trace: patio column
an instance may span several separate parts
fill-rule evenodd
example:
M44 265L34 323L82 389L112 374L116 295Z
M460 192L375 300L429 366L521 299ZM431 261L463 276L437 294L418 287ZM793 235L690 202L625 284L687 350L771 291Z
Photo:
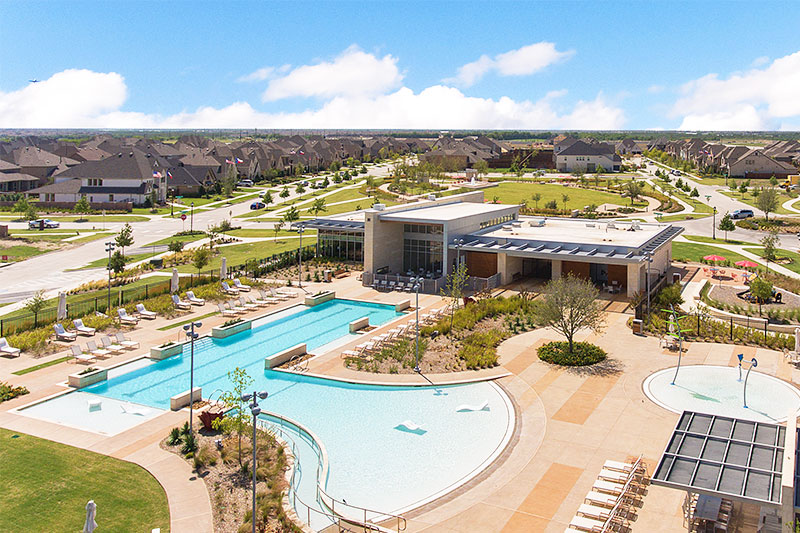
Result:
M629 263L627 266L627 289L626 293L629 298L633 296L641 288L642 266L638 263Z
M561 277L562 273L562 261L554 258L551 262L551 279L557 279Z

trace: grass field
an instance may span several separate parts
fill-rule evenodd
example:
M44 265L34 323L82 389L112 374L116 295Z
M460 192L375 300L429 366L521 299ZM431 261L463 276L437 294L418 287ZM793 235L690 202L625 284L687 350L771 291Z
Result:
M724 257L732 263L743 260L750 260L740 254L726 249L698 243L672 242L672 252L674 260L679 261L683 261L700 262L704 256L711 255L718 255Z
M205 233L190 235L174 235L170 237L164 238L157 241L147 243L142 247L152 246L156 246L161 245L168 244L174 241L184 242L184 243L196 241L207 237Z
M781 249L776 249L776 255L779 261L777 264L794 272L800 274L800 254L789 250ZM747 247L746 250L755 254L763 258L763 247ZM770 266L776 263L770 262Z
M126 254L126 265L158 255L163 252L160 251L156 252L148 252L139 254L131 255ZM98 259L97 259L80 268L74 270L82 270L96 268L105 268L108 264L108 257L103 257Z
M750 192L743 195L738 192L733 192L729 190L720 190L719 192L722 194L735 199L748 205L754 208L758 208L756 204L756 198L754 198ZM783 203L793 198L778 188L779 193L778 198L778 206L774 213L779 214L797 214L794 212L781 207Z
M43 363L30 367L13 372L11 373L14 375L24 375L34 371L61 363L72 359L72 356L66 356L64 357L58 358L45 363Z
M22 244L0 249L0 257L7 256L13 261L19 261L43 254L54 250L43 250L36 247Z
M682 236L687 239L695 242L715 244L747 245L751 245L754 243L732 239L725 240L724 238L720 237L715 240L710 237L706 236L684 235ZM718 234L722 235L724 233L718 229Z
M686 214L675 214L663 216L658 219L659 222L670 222L688 220L696 219L711 216L711 214L699 213L688 213Z
M220 253L216 254L208 265L203 268L203 270L218 270L221 265L221 258L225 257L229 266L244 264L248 260L265 258L277 253L283 252L289 250L297 250L299 243L299 239L294 238L284 240L263 242L249 243L225 246L219 248ZM190 264L179 266L178 271L184 273L189 273L196 272L196 269ZM316 243L316 237L306 237L302 238L303 246L307 246Z
M536 193L542 195L537 207L542 208L549 201L556 200L559 209L563 209L562 195L566 194L570 197L566 205L567 209L581 209L585 206L593 204L598 205L606 203L625 206L630 206L630 199L617 194L588 189L574 188L567 188L561 185L550 184L516 183L504 182L495 187L485 189L485 199L490 200L497 196L498 202L504 204L520 204L524 199L530 207L536 207L530 196Z
M0 500L0 531L81 531L85 520L85 504L92 499L97 505L97 524L102 531L148 531L157 527L167 532L169 525L169 512L166 494L161 486L151 474L138 465L84 450L0 428L0 484L3 488L3 496Z
M275 237L275 232L271 229L244 228L235 230L224 233L227 235L238 237L267 238L271 238ZM297 237L297 231L280 230L278 234L279 237L286 236L292 236ZM309 235L316 235L316 231L307 230L304 233L304 238Z

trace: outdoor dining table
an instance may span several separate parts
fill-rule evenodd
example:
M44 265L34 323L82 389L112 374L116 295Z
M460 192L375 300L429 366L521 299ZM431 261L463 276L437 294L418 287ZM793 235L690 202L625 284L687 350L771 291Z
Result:
M694 514L694 518L704 520L715 522L718 520L720 508L722 503L722 498L700 494L698 497Z

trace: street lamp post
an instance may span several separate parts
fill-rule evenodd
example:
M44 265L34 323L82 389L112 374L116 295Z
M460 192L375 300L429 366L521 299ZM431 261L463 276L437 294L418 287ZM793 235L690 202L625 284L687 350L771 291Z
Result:
M195 328L201 328L202 323L193 321L191 323L183 326L187 336L190 341L190 378L189 401L190 412L189 423L190 433L192 432L193 422L193 405L194 401L193 390L193 370L194 348L194 342L199 336L199 334L195 332Z
M302 225L297 226L297 230L299 237L299 241L298 260L299 268L298 287L302 289L302 235L306 228Z
M415 322L416 332L416 339L415 366L414 371L418 373L420 372L419 363L419 292L424 279L420 276L418 277L412 277L410 281L414 284L414 289L416 293L416 303L415 308L416 318Z
M245 394L240 397L243 402L253 401L249 405L253 419L253 439L252 437L253 451L252 470L253 474L252 485L252 512L251 516L252 528L252 533L256 533L256 489L257 479L256 474L257 470L256 465L256 450L257 452L256 442L257 416L261 413L261 409L258 404L258 398L265 400L268 396L268 392L264 391L258 392L251 394Z
M189 212L189 233L194 236L194 202L193 202L189 204L190 209Z
M712 222L712 240L716 239L715 235L716 227L715 218L717 211L717 209L714 205L713 209Z
M107 303L106 313L110 314L111 277L112 268L111 267L111 259L112 253L115 248L115 244L112 242L106 242L105 245L105 249L108 254L108 266L107 264L108 275Z
M461 256L461 248L462 248L464 244L464 239L460 239L456 238L453 242L457 250L457 259L456 268L460 267L462 261Z

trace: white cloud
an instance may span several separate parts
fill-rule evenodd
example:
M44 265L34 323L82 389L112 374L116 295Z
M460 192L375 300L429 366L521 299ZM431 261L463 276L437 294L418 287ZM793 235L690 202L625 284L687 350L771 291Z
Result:
M253 82L266 80L278 74L287 72L291 67L290 65L286 64L279 67L275 67L269 66L260 68L246 75L241 76L235 81L240 82Z
M769 57L767 56L760 56L753 60L752 64L751 62L751 67L755 68L760 67L769 63Z
M664 91L665 87L662 85L655 84L648 87L647 92L651 94L658 94Z
M271 80L263 96L263 101L273 101L294 97L315 97L328 98L343 95L369 95L380 94L397 87L401 84L403 76L397 67L397 58L388 54L380 58L365 52L353 44L332 61L296 67L284 76Z
M785 129L786 119L800 116L800 100L797 96L800 85L800 51L775 60L763 69L755 68L745 72L732 74L726 79L720 79L718 74L712 73L684 84L681 89L682 95L673 106L671 115L683 117L680 129L695 130L728 130Z
M205 106L165 116L122 110L127 92L124 80L119 74L81 71L63 71L38 84L34 84L15 92L0 93L0 127L147 128L402 128L435 129L621 129L626 117L621 109L607 101L602 93L592 100L582 101L569 105L563 101L568 93L564 90L549 92L537 100L514 100L508 97L494 99L467 96L459 89L442 85L435 85L416 92L405 86L378 94L339 94L315 107L294 113L258 111L247 102L236 102L223 107Z
M472 85L481 79L484 75L493 70L502 76L520 76L529 75L542 70L548 66L567 59L574 55L574 51L559 52L554 43L544 41L522 47L518 49L499 54L492 58L483 54L478 60L465 64L458 69L457 75L453 78L442 80L447 83L453 83L467 87Z

